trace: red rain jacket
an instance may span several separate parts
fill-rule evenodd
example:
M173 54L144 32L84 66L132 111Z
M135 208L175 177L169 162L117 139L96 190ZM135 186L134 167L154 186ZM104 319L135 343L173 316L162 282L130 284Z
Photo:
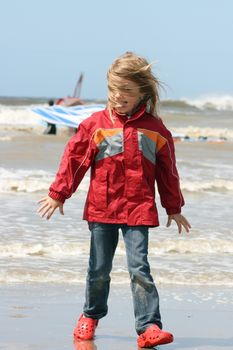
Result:
M168 215L180 213L184 202L180 189L178 175L175 163L174 145L171 134L166 128L161 120L147 113L144 106L130 118L115 113L111 118L107 109L95 113L80 124L77 132L66 146L55 180L50 187L49 197L63 202L74 193L87 171L91 166L91 180L84 211L84 219L91 222L126 224L130 226L142 225L153 226L159 226L158 214L155 202L155 182L156 180L162 206L166 209Z

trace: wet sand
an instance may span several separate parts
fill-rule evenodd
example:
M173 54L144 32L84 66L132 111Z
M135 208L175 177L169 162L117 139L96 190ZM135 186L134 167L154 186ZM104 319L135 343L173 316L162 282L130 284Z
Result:
M111 291L109 299L109 314L101 320L96 332L96 339L92 342L80 342L73 345L72 332L77 318L82 311L84 296L84 285L68 286L42 284L40 285L15 285L1 286L0 321L1 326L0 349L9 350L63 350L121 350L137 350L136 335L134 328L134 318L130 291L128 286L113 285ZM159 289L161 301L161 310L164 328L174 333L175 340L172 344L160 346L159 349L184 350L233 350L233 336L232 332L233 314L232 292L230 288L210 287L206 288L202 287L167 287Z

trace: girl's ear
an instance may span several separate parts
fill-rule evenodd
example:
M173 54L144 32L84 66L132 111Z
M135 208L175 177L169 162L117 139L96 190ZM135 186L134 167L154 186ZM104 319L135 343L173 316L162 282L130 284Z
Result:
M150 96L146 95L144 95L144 96L140 98L140 101L143 105L145 102L145 104L150 100Z
M151 102L150 97L148 100L147 98L146 107L146 111L147 113L151 113L152 112L151 107Z

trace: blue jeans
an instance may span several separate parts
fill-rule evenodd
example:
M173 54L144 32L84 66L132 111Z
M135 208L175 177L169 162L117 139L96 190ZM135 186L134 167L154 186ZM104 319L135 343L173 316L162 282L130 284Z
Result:
M105 316L108 310L107 302L109 293L110 283L110 273L112 269L112 263L115 251L118 243L119 235L119 230L121 228L126 249L128 269L130 277L133 300L135 319L135 325L138 335L151 325L156 323L161 329L162 327L159 305L159 296L152 277L150 273L150 267L147 259L148 251L148 226L132 226L113 224L89 223L89 227L91 232L91 240L89 264L86 288L86 298L84 308L84 316L99 319Z

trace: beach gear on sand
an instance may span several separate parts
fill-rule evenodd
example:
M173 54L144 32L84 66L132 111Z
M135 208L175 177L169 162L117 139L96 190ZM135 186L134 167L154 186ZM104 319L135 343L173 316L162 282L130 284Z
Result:
M86 317L82 314L80 317L76 326L73 334L75 339L90 340L94 338L94 336L95 330L98 324L98 320Z
M162 330L156 325L153 325L146 329L146 331L139 335L137 341L139 347L144 348L150 348L155 346L169 343L173 342L173 336L172 334Z
M60 126L64 126L77 128L80 123L85 119L91 116L95 112L105 109L105 104L90 104L80 105L72 107L61 106L56 104L56 105L47 107L39 106L32 108L32 110L42 121Z

